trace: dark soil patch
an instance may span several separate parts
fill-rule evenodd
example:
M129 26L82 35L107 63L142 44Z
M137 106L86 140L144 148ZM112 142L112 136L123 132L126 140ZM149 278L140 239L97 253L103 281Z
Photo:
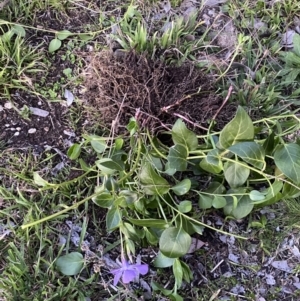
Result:
M38 28L42 26L44 28L54 30L58 30L58 31L66 29L72 32L83 32L83 25L96 24L97 20L98 13L92 13L85 9L79 9L78 7L75 9L66 9L66 11L62 13L54 10L50 10L41 14L37 14L34 26Z
M142 55L138 55L133 52L121 56L105 51L92 56L85 82L87 89L85 96L87 102L99 112L104 123L109 127L114 123L116 132L122 132L131 117L135 115L141 126L145 126L154 132L171 127L178 118L184 119L188 126L199 132L203 132L220 107L223 100L215 94L216 89L212 78L196 67L191 63L186 63L181 66L167 66L161 61L152 61ZM222 128L235 115L236 105L229 104L223 108L216 119L218 128Z
M50 103L30 94L21 91L13 93L12 98L13 102L17 109L20 110L25 106L29 108L30 107L41 109L50 113L47 117L42 117L31 114L29 114L28 118L23 118L18 111L12 108L10 109L3 109L0 113L0 126L1 130L0 135L0 140L3 140L7 146L21 147L28 146L43 146L47 145L52 146L58 146L62 144L63 140L70 137L63 132L68 129L64 124L64 111L60 103Z

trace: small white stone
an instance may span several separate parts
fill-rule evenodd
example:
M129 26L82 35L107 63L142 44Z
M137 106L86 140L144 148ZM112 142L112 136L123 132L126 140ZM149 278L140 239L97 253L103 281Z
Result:
M17 131L21 131L21 127L17 127L16 129Z
M5 124L5 127L9 127L11 125L9 124Z
M47 117L49 114L49 112L38 108L33 107L29 107L30 110L32 114L40 117Z
M90 45L87 45L87 50L90 52L94 51L94 47Z
M75 133L71 131L67 130L65 130L63 131L65 135L72 137L75 137Z
M12 106L11 102L6 102L4 105L5 108L8 109L12 109L13 106Z
M27 133L32 134L36 132L36 129L34 128L32 128L27 131L29 132Z
M19 134L19 132L15 132L14 135L14 136L18 136Z
M0 112L4 110L3 106L1 104L0 107Z
M12 127L13 128L10 128L11 131L15 131L16 129Z

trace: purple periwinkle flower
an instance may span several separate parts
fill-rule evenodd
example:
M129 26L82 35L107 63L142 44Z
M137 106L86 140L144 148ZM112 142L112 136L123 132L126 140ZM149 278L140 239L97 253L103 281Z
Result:
M111 272L114 276L114 286L116 286L122 276L122 282L125 284L129 283L139 276L140 274L143 275L147 274L149 268L147 264L129 264L122 256L122 261L121 266L120 268L111 270Z

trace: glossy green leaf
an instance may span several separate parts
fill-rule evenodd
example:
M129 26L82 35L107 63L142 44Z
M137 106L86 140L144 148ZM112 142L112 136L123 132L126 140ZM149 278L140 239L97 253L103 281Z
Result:
M181 261L181 263L183 274L183 278L187 283L191 283L190 282L193 278L193 276L192 272L190 268L185 262Z
M111 176L107 177L104 181L104 185L107 190L111 192L115 192L115 191L119 190L119 186L118 182L112 177Z
M102 158L102 159L95 161L95 163L98 168L101 172L101 174L106 176L115 174L117 170L109 168L105 167L103 163L109 162L113 161L109 158Z
M300 184L300 146L297 144L290 143L290 144L281 145L277 146L274 156L274 160L276 165L282 173L290 179L297 184Z
M180 144L186 146L187 149L191 151L196 149L198 145L198 140L196 134L189 130L181 119L178 119L174 125L172 129L172 137L174 144Z
M254 205L257 207L268 206L273 204L282 199L283 199L282 192L281 194L281 190L283 187L283 182L279 180L275 180L272 185L268 188L262 191L259 192L264 195L264 199L260 200L253 201ZM251 194L250 197L252 200Z
M79 162L80 166L82 170L86 171L90 171L92 168L88 166L88 164L81 158L80 157Z
M275 133L272 131L271 133L264 142L263 145L264 150L266 155L272 155L279 141L278 137L275 137Z
M115 144L115 150L121 150L124 144L124 139L120 138L116 138L114 142Z
M164 221L166 220L156 219L136 219L128 218L128 219L131 223L139 226L148 227L160 228L164 228L168 227L168 224Z
M98 164L106 169L114 170L119 171L123 171L124 169L124 163L121 161L113 160L109 158L105 158L105 159L98 160Z
M198 224L194 223L191 223L193 229L195 233L197 233L201 235L202 235L204 230L204 226L202 226Z
M119 226L121 222L121 213L119 209L120 208L114 207L110 209L109 209L106 216L106 227L108 231L110 231L114 230L119 227Z
M169 190L170 186L166 179L165 179L157 174L149 163L145 163L142 168L140 175L140 180L143 185L144 191L146 194L151 195L162 195L166 194Z
M92 139L90 143L91 143L91 145L96 152L101 154L102 153L105 151L106 147L107 147L106 142L103 138L103 140L101 139Z
M77 36L81 39L79 40L85 41L89 41L93 39L93 35L91 34L80 34Z
M220 170L223 170L223 164L221 160L219 150L217 149L213 149L207 153L207 158L206 156L207 163L214 166Z
M131 117L129 122L127 126L126 127L129 132L130 132L130 136L132 136L137 132L138 128L138 124L135 118L133 117Z
M127 238L124 242L125 246L125 249L127 254L131 254L135 255L135 245L133 241L131 239Z
M154 281L151 281L151 286L154 291L158 291L165 295L165 296L169 296L172 292L172 290L168 290L164 288L165 287L159 284Z
M210 173L216 174L220 173L223 169L223 166L219 164L217 165L209 163L207 157L206 157L202 159L200 163L200 167L204 170Z
M60 257L56 260L55 264L59 271L65 275L72 276L77 274L82 270L84 263L83 255L81 253L77 252L73 252L66 255Z
M236 115L233 120L230 121L223 129L220 134L218 145L221 149L226 149L231 146L239 142L253 140L254 138L254 127L252 121L246 111L239 105Z
M151 231L151 229L144 228L145 236L149 244L156 246L158 243L159 239L154 231Z
M177 258L176 258L173 265L173 274L175 277L175 281L178 288L180 288L182 284L183 276L183 272L180 260Z
M81 152L81 145L76 143L74 143L68 150L67 154L70 160L74 160L78 158Z
M56 39L52 39L49 45L48 51L51 53L55 52L56 51L61 47L62 43L60 40L55 38Z
M248 215L252 211L254 206L253 202L250 198L249 195L245 195L241 196L236 196L237 200L237 204L235 207L234 202L234 201L232 197L226 197L227 203L227 204L224 208L224 213L233 217L236 219L241 219Z
M63 30L58 32L57 31L56 37L60 40L64 40L70 36L71 35L73 34L68 30Z
M150 157L149 160L149 161L157 170L162 171L163 169L163 165L161 159L161 158L156 157L152 156L148 156Z
M283 187L283 182L280 180L275 180L271 186L262 192L265 194L267 200L273 197L279 193Z
M127 204L128 205L134 204L133 203L138 201L138 194L135 192L128 190L123 190L119 192L119 196L124 197Z
M210 183L208 187L208 188L204 191L211 194L224 194L226 191L225 187L221 183L214 181Z
M175 169L177 171L185 171L187 168L187 161L188 151L185 145L177 144L176 144L169 149L169 153L167 159L169 163L169 168Z
M215 196L213 197L212 206L217 209L225 207L227 202L226 201L225 197L219 196Z
M231 152L235 154L246 162L261 170L264 167L265 163L265 153L263 147L255 142L242 142L234 145L228 148Z
M288 183L284 183L283 188L283 197L286 198L296 198L300 196L300 187L298 188Z
M256 190L252 190L249 194L250 199L253 201L260 201L265 199L265 195L262 193Z
M199 195L199 199L198 204L200 209L208 209L212 207L213 199L213 197L209 195L203 194L200 193Z
M183 213L187 213L191 211L192 209L192 202L187 200L185 201L181 201L177 206L178 210Z
M119 196L115 198L114 201L114 206L120 207L123 208L127 208L128 206L126 202L125 197L123 197Z
M191 244L191 238L189 234L185 232L182 228L172 227L165 229L162 234L159 241L159 247L161 252L166 256L172 258L176 258L185 255L188 251Z
M247 180L250 174L250 170L245 166L243 166L247 163L243 163L243 165L240 164L236 162L229 162L225 164L224 169L224 174L225 178L229 185L233 188L242 186Z
M134 241L140 241L140 238L137 232L133 226L131 224L124 222L121 226L120 228L124 235L125 235L126 239L130 239Z
M180 196L185 194L190 190L191 186L191 181L189 179L185 179L175 185L171 189L176 195Z
M270 206L274 204L283 199L282 193L279 193L273 197L262 201L257 203L256 201L254 204L255 206L259 208L260 207Z
M165 166L165 169L164 173L170 176L172 176L176 173L176 169L172 168L169 168L169 166L168 161Z
M103 192L96 196L97 197L92 198L92 201L97 205L103 208L110 208L114 203L114 198L112 194L107 191L103 191Z
M175 258L170 258L166 256L160 252L159 252L155 259L153 263L154 266L158 268L164 268L172 266L175 260Z
M179 226L183 228L182 229L190 235L194 234L196 232L191 221L189 219L182 215L177 215L177 217L175 219L175 224L177 225L181 225Z

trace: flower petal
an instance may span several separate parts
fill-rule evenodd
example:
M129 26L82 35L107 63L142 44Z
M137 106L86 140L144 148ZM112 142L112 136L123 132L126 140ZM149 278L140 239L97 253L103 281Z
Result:
M113 283L115 287L117 285L123 273L122 270L118 269L110 271L114 274L114 283Z
M125 270L123 273L122 281L126 284L132 281L138 276L138 272L132 269L127 269L129 270Z
M147 264L137 264L130 266L138 271L138 273L140 273L142 275L144 275L148 273L149 268Z

